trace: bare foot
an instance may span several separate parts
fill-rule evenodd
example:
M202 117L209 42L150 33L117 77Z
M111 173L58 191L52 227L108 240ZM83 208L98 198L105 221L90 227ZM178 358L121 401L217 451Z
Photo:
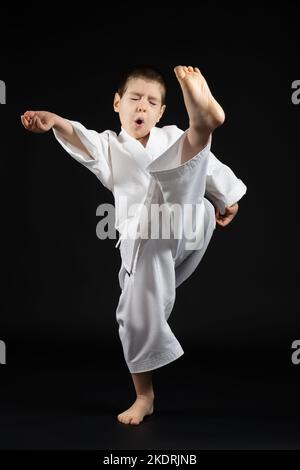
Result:
M136 425L140 424L145 416L153 414L153 410L154 410L153 406L154 398L146 396L138 396L133 405L129 409L118 415L118 420L125 424L129 424Z
M223 123L225 119L225 115L222 108L212 95L205 79L197 67L176 66L174 71L182 89L185 104L189 117L191 125L203 127L212 131Z

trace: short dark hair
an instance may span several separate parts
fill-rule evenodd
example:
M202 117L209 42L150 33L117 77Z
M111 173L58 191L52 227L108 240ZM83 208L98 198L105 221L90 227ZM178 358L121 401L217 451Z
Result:
M128 81L132 78L141 78L146 80L158 82L162 86L163 90L162 97L162 104L166 103L165 102L166 92L166 82L164 77L160 70L154 66L150 65L142 64L132 66L123 71L120 78L118 88L118 92L121 98L126 90L127 85Z

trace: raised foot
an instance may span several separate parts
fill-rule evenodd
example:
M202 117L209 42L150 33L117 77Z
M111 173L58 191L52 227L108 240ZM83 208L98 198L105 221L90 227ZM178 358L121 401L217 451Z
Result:
M177 66L174 70L181 87L183 93L185 104L190 120L190 124L194 126L204 127L210 130L214 130L218 126L222 125L225 119L225 114L222 108L212 95L205 79L197 67Z

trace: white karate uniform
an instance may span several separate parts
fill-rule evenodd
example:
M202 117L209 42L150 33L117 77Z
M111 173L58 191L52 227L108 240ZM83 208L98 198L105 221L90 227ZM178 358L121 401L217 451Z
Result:
M54 130L55 137L70 155L93 172L105 187L112 191L115 200L116 218L116 227L121 235L119 240L122 263L119 273L119 283L122 291L116 313L116 318L125 359L130 372L135 373L153 370L177 359L183 354L183 349L173 333L167 321L174 305L176 287L186 280L196 268L203 257L216 225L214 206L218 207L222 213L244 195L247 189L244 183L236 177L230 168L219 161L210 150L211 142L200 152L184 164L181 164L181 151L185 133L176 126L154 127L151 131L146 147L129 135L122 129L119 135L109 129L101 133L87 129L78 122L70 121L78 136L93 158L65 140L59 132ZM143 223L141 208L143 203L150 211L151 204L164 204L172 209L173 204L198 206L199 214L193 227L198 235L192 249L187 249L188 238L182 229L180 239L159 237L155 238L143 239L140 234ZM128 208L135 205L137 209L128 214ZM122 205L126 197L127 211ZM128 232L136 235L130 238Z

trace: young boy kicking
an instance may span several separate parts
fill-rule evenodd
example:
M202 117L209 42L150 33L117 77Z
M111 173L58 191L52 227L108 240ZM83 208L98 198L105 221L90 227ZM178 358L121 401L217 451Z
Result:
M157 69L149 66L138 66L129 70L122 78L114 99L114 109L119 115L122 129L119 135L109 129L100 133L87 129L78 122L67 120L55 114L44 111L26 111L21 117L22 123L27 130L41 134L52 129L57 140L70 155L93 172L105 187L114 193L116 213L116 227L121 235L119 240L122 263L119 273L121 292L116 314L124 357L132 377L137 398L130 408L117 416L121 423L138 425L146 415L152 415L154 407L154 393L152 381L152 371L177 359L183 354L183 349L168 324L168 319L174 305L176 288L190 276L202 259L217 223L224 228L234 218L238 210L238 202L246 191L246 186L235 175L230 168L219 161L210 151L212 132L224 122L225 116L222 108L212 95L205 79L198 68L177 65L174 70L182 91L189 122L189 128L184 132L174 125L161 127L156 127L166 108L165 101L166 87L163 77ZM188 245L189 238L184 231L187 219L183 216L180 220L179 238L174 237L176 226L172 225L172 237L142 237L141 230L144 219L143 207L148 214L154 205L165 206L171 210L176 206L183 209L188 206L196 208L197 218L192 224L196 239L193 245Z

